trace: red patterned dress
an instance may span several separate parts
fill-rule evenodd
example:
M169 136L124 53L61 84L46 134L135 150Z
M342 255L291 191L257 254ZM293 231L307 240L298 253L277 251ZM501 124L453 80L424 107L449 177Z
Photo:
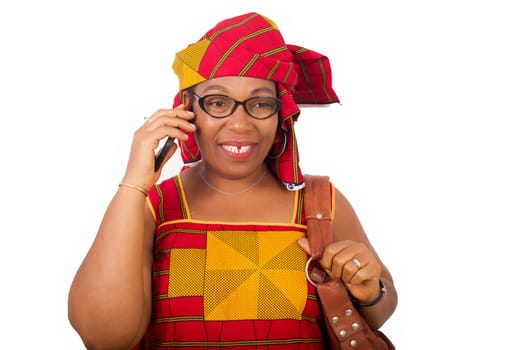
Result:
M326 349L321 332L321 309L313 286L307 281L304 270L307 256L296 243L297 239L306 235L303 213L303 191L296 191L293 218L289 223L221 222L193 220L189 211L181 179L177 176L155 186L149 193L150 202L157 226L155 236L152 289L152 318L143 340L137 349L170 349L174 348L195 349Z

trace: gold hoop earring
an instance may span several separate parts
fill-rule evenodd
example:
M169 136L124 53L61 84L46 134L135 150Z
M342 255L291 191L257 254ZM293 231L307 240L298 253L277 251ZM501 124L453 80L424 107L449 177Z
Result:
M282 132L284 138L283 145L283 146L281 150L278 155L274 156L268 155L267 158L272 159L277 159L281 157L285 150L287 145L287 134L286 132Z

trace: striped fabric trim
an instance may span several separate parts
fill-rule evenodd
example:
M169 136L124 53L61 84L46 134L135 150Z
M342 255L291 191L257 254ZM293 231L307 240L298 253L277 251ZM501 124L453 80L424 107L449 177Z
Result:
M159 198L158 211L159 216L158 217L158 222L163 222L165 221L164 212L164 203L163 192L160 187L158 184L154 186L154 189L157 196Z
M183 191L183 185L181 179L182 178L178 175L174 177L174 179L178 196L181 200L181 208L183 219L190 219L188 209L189 208L187 200L185 195L185 191Z

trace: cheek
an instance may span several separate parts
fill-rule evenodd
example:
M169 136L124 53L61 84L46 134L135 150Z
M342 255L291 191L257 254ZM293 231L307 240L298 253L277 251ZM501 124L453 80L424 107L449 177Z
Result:
M217 119L211 118L204 114L196 113L196 115L194 119L194 123L197 128L197 133L203 135L209 134L214 130L217 128Z
M268 130L267 135L269 135L271 139L272 142L278 130L278 125L279 127L280 122L279 118L274 118L276 119L272 119L270 125L268 126Z
M201 150L205 145L206 140L209 140L210 138L212 127L210 124L205 121L205 118L199 118L197 115L195 122L196 129L195 134L195 138L198 145Z
M266 126L263 130L264 131L260 130L261 135L264 141L263 140L264 148L264 152L269 152L270 150L273 146L278 130L279 121L276 117L276 121L273 121Z
M195 138L197 143L201 151L206 152L205 149L211 149L215 147L215 143L217 136L220 132L224 125L225 120L212 118L205 115L197 115L195 118L195 127L196 125Z

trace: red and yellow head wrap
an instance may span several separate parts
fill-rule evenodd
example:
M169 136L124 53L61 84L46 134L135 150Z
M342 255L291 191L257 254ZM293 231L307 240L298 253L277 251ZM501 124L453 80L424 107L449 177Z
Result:
M179 87L181 91L209 79L227 76L252 77L276 81L278 94L282 104L279 112L280 126L277 131L274 145L266 160L273 173L280 179L289 190L295 190L303 187L303 175L300 169L297 144L293 125L300 113L299 104L324 104L340 102L332 87L331 70L328 58L318 53L298 46L286 44L276 24L268 18L256 13L249 13L221 21L204 35L200 40L177 53L172 67L179 80ZM186 142L179 141L183 162L188 165L200 159L200 152L193 134ZM175 105L180 104L180 92L175 98Z

